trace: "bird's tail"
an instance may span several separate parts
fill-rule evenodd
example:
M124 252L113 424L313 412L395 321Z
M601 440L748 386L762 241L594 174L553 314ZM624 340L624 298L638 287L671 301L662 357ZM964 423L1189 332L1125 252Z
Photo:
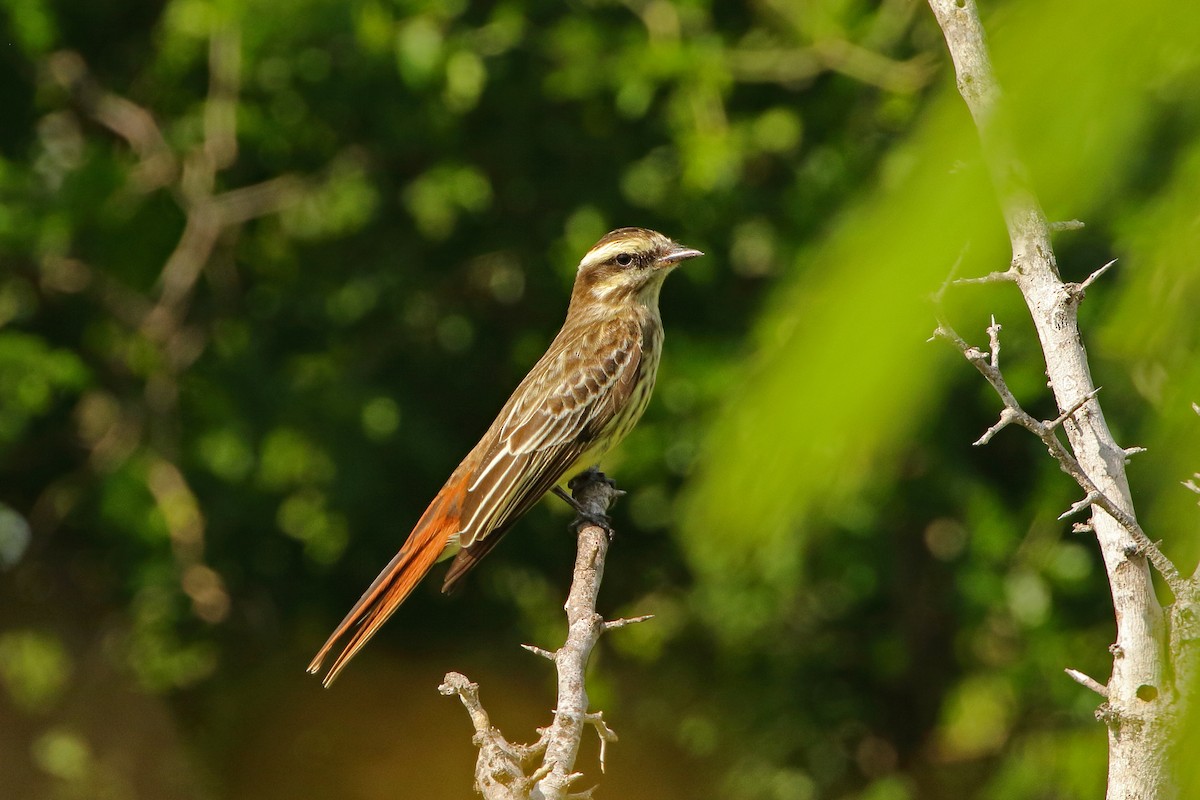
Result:
M323 679L324 686L328 687L346 665L396 610L433 566L445 549L450 537L459 530L461 500L465 492L466 480L456 480L456 476L439 492L416 525L401 549L377 577L333 632L308 666L307 671L312 674L318 673L324 660L341 638L353 629L352 635Z

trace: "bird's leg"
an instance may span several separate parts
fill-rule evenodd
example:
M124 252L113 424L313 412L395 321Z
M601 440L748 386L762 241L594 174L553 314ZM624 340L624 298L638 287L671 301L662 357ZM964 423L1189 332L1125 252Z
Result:
M582 515L586 513L582 505L578 502L569 494L559 486L555 485L552 489L553 493L569 505L577 514Z
M577 515L571 527L576 531L586 524L595 525L605 531L611 540L616 533L606 512L610 503L624 493L616 488L615 483L593 466L572 478L567 484L573 494L568 493L556 485L553 489L554 493L570 505Z

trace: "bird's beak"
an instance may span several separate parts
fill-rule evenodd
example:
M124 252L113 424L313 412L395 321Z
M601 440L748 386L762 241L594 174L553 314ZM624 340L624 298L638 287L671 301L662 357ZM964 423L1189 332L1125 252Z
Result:
M685 260L705 255L702 251L679 245L675 245L668 253L658 259L659 264L667 266L673 266Z

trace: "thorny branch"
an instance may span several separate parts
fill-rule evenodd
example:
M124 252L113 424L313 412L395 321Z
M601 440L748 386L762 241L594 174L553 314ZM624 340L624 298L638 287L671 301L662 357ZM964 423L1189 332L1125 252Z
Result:
M1168 759L1198 666L1196 643L1200 640L1200 594L1197 579L1185 580L1138 524L1124 464L1139 448L1121 448L1109 430L1096 394L1078 320L1078 307L1086 290L1113 265L1108 263L1079 284L1062 281L1051 241L1052 231L1079 227L1074 223L1055 225L1047 220L1014 146L975 0L927 0L950 52L960 93L974 121L992 184L1001 208L1013 252L1009 268L977 282L1011 281L1017 285L1028 309L1044 355L1049 387L1062 414L1046 423L1024 412L1003 380L999 365L999 325L989 325L990 355L966 343L940 315L936 337L950 340L996 390L1005 405L1000 419L976 444L983 444L1004 427L1015 422L1038 436L1059 464L1083 489L1085 497L1070 508L1068 515L1092 506L1090 523L1104 560L1116 625L1111 676L1106 686L1072 669L1066 674L1106 698L1096 715L1108 728L1108 799L1170 800L1178 794ZM1165 613L1156 595L1148 563L1161 573L1176 597ZM1070 447L1059 440L1058 429L1063 429Z
M999 364L1001 326L993 319L987 330L990 344L990 353L983 352L968 343L939 315L938 326L934 333L935 337L951 342L994 388L1004 405L998 422L988 429L974 444L978 446L987 444L1000 430L1014 423L1028 430L1040 439L1065 473L1072 477L1085 493L1085 497L1058 518L1065 519L1093 505L1098 506L1113 517L1129 532L1137 546L1128 556L1145 556L1160 574L1177 597L1191 590L1171 561L1145 533L1136 519L1115 503L1098 488L1056 433L1057 429L1099 393L1100 387L1093 389L1054 420L1042 422L1024 410L1006 383Z
M448 673L439 689L444 695L458 695L470 714L476 733L473 740L479 750L476 766L476 788L486 800L582 800L592 796L593 789L570 793L569 788L583 776L573 769L585 726L593 726L600 740L599 765L603 773L608 743L617 741L617 735L605 722L601 712L589 712L584 673L594 647L603 632L651 619L647 616L607 621L595 611L610 535L597 522L621 493L607 477L592 468L571 481L572 496L585 512L577 518L578 546L573 578L566 605L568 632L566 643L554 652L527 643L521 647L554 662L557 671L558 699L552 724L539 730L539 739L531 745L513 745L492 725L478 698L478 686L457 673ZM540 766L532 767L538 756L542 756Z

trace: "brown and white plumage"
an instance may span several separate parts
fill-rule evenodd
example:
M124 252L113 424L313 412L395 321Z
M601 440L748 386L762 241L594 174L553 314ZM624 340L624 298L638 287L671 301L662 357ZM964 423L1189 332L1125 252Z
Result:
M396 609L440 558L456 553L442 588L449 592L492 549L517 519L556 485L593 464L628 433L644 412L653 388L663 337L657 299L664 277L682 261L702 254L651 230L624 227L603 236L581 261L564 325L547 350L515 390L491 426L438 492L400 550L334 631L307 669L314 674L343 635L353 632L324 679L326 687Z

